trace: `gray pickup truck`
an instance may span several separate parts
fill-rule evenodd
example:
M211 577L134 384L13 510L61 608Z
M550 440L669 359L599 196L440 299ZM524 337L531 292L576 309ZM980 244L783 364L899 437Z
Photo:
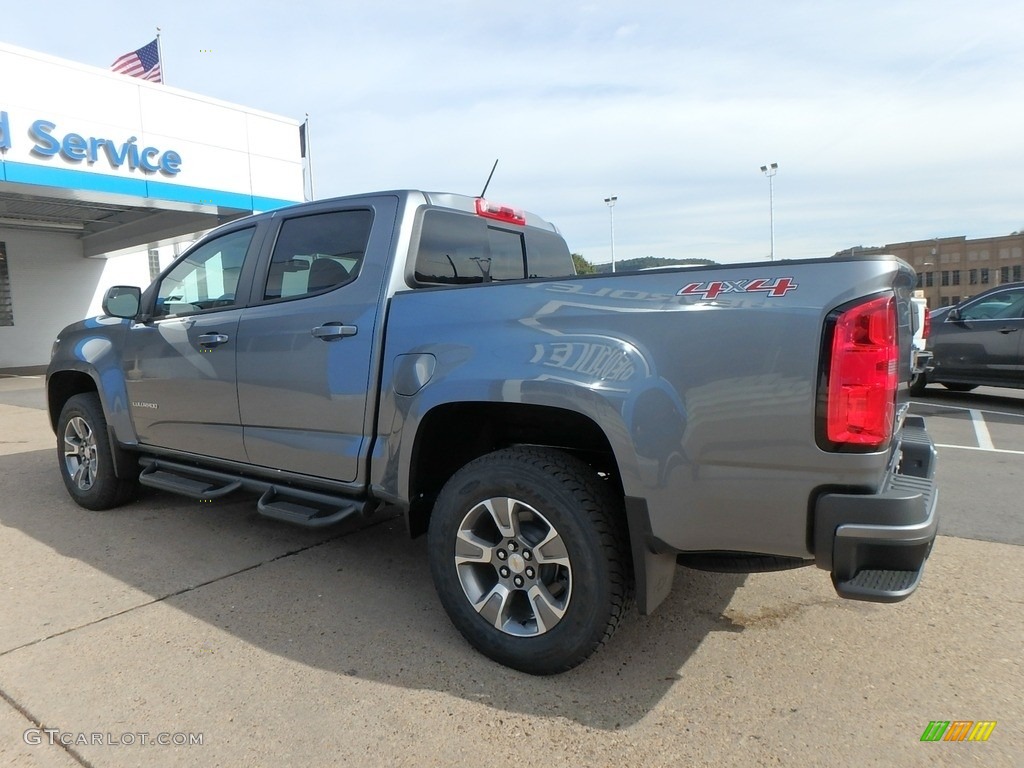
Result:
M936 533L935 451L920 418L907 415L897 384L910 378L912 268L884 256L578 276L557 228L530 213L465 196L401 190L318 201L230 222L198 241L145 290L120 285L107 292L103 315L65 328L54 344L46 392L62 478L74 501L95 511L126 503L144 485L207 500L241 490L257 493L260 514L305 526L324 526L390 509L402 512L412 535L428 534L430 568L442 605L470 644L501 663L534 674L557 673L580 663L608 639L634 600L643 614L654 610L670 589L677 563L705 569L750 572L814 564L830 573L839 596L893 602L914 592Z

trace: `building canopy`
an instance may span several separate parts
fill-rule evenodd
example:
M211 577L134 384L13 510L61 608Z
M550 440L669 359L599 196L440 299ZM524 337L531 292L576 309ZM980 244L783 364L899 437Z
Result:
M80 240L83 257L108 256L178 239L241 216L302 201L303 173L298 121L223 102L167 86L5 45L0 43L0 228L72 233Z

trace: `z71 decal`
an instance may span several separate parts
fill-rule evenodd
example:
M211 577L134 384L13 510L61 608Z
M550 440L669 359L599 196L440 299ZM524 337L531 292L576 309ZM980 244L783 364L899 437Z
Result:
M698 296L708 299L713 299L722 294L737 293L766 292L769 297L778 297L785 296L787 292L798 289L798 284L790 277L780 277L773 280L765 278L722 281L692 282L680 289L676 295L680 296L689 295Z

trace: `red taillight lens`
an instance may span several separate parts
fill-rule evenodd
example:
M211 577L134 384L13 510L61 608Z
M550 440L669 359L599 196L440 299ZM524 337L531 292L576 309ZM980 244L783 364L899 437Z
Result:
M476 210L478 215L507 223L519 225L526 225L525 213L518 209L508 206L491 203L483 198L476 198Z
M830 442L868 449L881 447L891 439L895 412L895 398L898 380L898 350L896 304L893 296L874 299L844 311L836 320L832 342L827 395L827 437Z
M924 315L924 323L922 337L927 340L930 336L931 324L931 313L929 308L925 308Z

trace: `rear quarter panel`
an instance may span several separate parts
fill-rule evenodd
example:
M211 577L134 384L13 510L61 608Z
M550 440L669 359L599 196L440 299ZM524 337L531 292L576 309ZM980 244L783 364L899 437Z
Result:
M809 557L808 510L815 490L822 486L873 489L881 482L889 453L830 454L815 444L815 404L824 320L831 310L857 298L892 289L898 275L910 269L890 258L737 265L696 270L675 270L403 292L393 296L389 313L373 478L376 486L392 497L405 498L412 446L418 425L431 408L450 402L518 402L562 408L582 413L600 425L612 446L626 494L647 500L654 536L680 551L729 550ZM402 354L431 354L436 362L432 378L415 396L399 396L392 385Z

